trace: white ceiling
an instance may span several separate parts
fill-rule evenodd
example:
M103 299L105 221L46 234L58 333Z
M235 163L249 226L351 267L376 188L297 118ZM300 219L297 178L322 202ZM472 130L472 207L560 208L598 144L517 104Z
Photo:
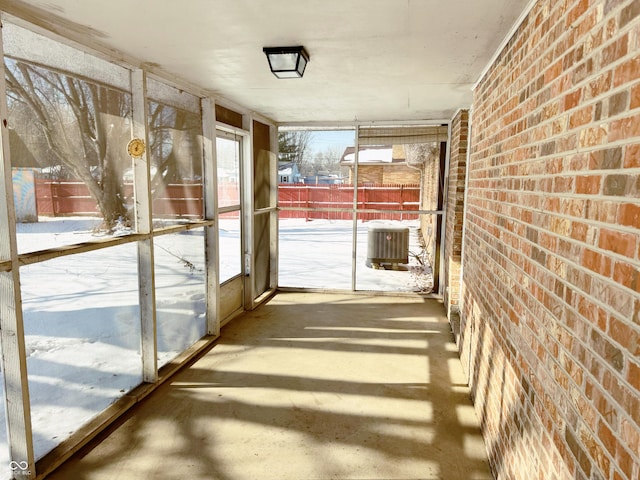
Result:
M165 73L279 122L323 122L433 120L448 120L458 108L471 106L471 88L530 0L128 0L0 0L0 8L88 45L112 51L119 57L137 65L146 64L152 71ZM263 46L304 45L311 57L303 79L278 80L269 72Z

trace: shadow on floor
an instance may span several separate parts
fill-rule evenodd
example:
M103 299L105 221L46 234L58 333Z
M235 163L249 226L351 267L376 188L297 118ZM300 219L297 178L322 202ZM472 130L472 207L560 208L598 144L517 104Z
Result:
M259 479L491 479L484 446L450 330L441 303L419 297L378 297L297 293L280 294L268 304L235 320L223 330L222 337L214 348L159 389L129 413L111 429L48 477L52 479L80 479L187 478L230 480Z

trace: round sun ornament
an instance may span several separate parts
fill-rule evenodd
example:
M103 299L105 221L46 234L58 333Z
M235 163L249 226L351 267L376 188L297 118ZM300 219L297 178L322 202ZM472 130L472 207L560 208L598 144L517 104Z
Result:
M138 138L134 138L130 140L127 146L127 151L129 155L133 157L138 158L142 157L145 151L145 144L143 140Z

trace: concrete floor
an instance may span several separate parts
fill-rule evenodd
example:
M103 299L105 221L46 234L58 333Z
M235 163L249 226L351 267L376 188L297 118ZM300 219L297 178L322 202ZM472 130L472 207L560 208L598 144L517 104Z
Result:
M167 479L262 480L363 479L414 480L423 479L468 480L491 479L482 438L441 303L417 297L401 297L298 293L280 293L266 305L235 320L224 328L220 340L206 355L178 374L130 412L102 441L80 452L47 478L52 479Z

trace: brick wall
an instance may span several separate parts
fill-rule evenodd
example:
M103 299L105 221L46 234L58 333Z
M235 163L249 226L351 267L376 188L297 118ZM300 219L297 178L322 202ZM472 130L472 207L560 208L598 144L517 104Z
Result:
M358 176L360 184L367 183L392 184L416 184L420 183L420 171L414 168L401 164L389 166L371 165L361 165L358 166ZM353 177L353 169L350 169L349 180L351 184Z
M536 4L475 90L464 238L460 345L496 479L578 479L633 480L640 478L640 153L640 0L541 0Z
M406 165L399 165L391 168L385 168L383 176L383 183L390 184L419 184L421 177L420 170Z
M450 319L452 314L457 314L459 310L460 288L460 277L464 192L467 158L469 112L461 109L456 115L451 124L451 138L448 181L445 210L446 224L444 251L444 271L441 277L445 283L444 287L444 303L447 310L447 315Z
M358 180L360 184L367 183L375 183L379 184L383 183L383 167L377 166L368 166L358 165ZM350 172L349 183L352 184L353 182L353 173L354 169L351 167Z

